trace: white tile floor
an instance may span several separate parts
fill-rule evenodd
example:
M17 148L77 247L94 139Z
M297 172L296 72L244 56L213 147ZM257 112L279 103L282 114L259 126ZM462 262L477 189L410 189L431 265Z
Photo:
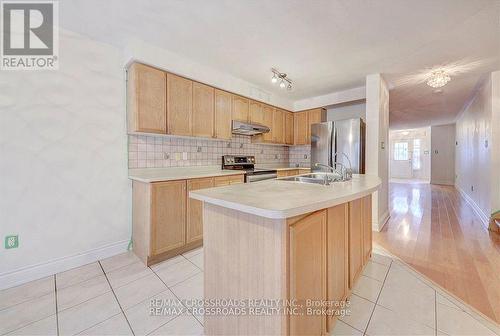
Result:
M172 300L180 305L180 300L203 298L203 249L201 248L149 268L144 266L131 252L123 254L17 287L0 291L0 335L203 335L203 318L183 312L155 315L150 313L152 300ZM499 326L484 319L469 307L462 304L398 260L385 255L378 249L357 282L350 299L350 314L341 318L336 325L331 335L500 335Z

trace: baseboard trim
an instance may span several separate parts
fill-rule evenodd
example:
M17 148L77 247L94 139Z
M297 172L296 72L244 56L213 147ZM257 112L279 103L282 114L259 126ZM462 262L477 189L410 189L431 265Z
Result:
M457 185L455 185L455 187L459 192L462 197L472 208L479 218L483 226L487 229L489 228L489 218L481 209L471 197Z
M77 254L58 258L45 262L20 268L9 272L1 273L0 276L0 290L12 287L35 280L90 263L125 252L127 249L129 241L128 240L124 240L93 249Z
M390 217L389 211L387 210L378 220L378 222L372 222L372 229L373 231L380 232L387 223Z

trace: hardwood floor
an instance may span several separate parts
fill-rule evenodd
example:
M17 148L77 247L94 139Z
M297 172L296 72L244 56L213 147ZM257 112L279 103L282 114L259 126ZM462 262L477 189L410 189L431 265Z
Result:
M454 187L437 185L390 183L389 205L391 217L382 231L373 233L374 243L400 258L415 269L436 283L496 322L500 324L500 235L489 231L482 225L477 215Z

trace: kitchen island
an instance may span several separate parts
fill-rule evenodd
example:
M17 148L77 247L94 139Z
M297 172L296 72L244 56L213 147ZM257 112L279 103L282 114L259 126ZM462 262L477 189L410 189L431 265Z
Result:
M371 255L371 193L376 191L381 182L377 176L355 175L351 181L322 185L276 180L192 191L188 196L203 202L205 321L205 334L246 335L291 335L302 334L315 335L326 334L332 329L342 304Z

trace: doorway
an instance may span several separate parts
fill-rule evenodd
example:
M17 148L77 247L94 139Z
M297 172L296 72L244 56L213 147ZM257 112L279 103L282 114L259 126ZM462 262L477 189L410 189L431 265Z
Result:
M425 128L398 130L391 130L389 133L390 146L389 169L389 175L391 182L412 182L429 183L430 179L430 127Z

